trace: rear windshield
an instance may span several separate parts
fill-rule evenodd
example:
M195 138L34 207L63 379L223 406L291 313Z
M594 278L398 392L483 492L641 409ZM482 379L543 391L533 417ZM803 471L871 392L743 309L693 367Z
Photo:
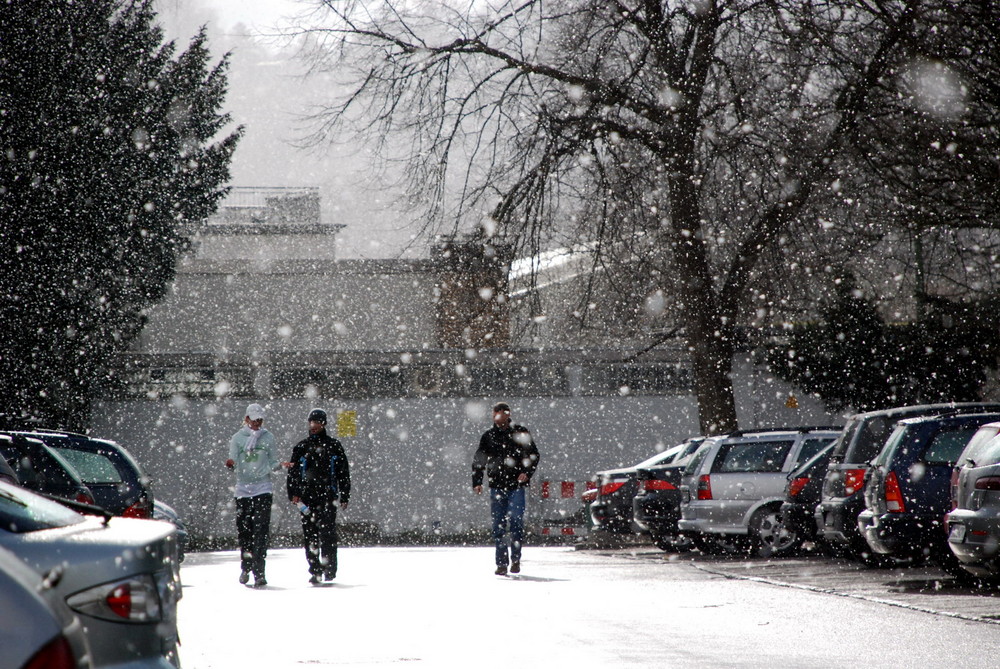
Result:
M21 488L0 482L0 531L15 533L23 533L72 525L85 521L83 516L54 501L31 493Z
M76 469L84 483L91 484L117 484L122 482L122 478L113 463L105 456L97 453L68 449L59 449L59 453Z
M963 465L967 464L978 467L994 465L1000 463L1000 435L992 439L979 448L977 452L978 458L972 458L969 462L962 462ZM961 456L964 458L968 450L968 446Z
M998 434L998 424L992 423L980 427L976 433L970 440L961 454L960 459L964 465L968 461L976 466L982 466L988 463L984 460L984 455L994 447L993 443Z
M875 416L863 422L858 431L854 443L848 446L844 461L852 463L861 463L868 462L878 455L890 434L893 427L899 419L898 417L889 418L882 416Z
M927 465L954 465L971 438L978 428L977 426L947 428L938 432L924 451L922 459Z
M781 440L779 441L764 441L742 442L722 445L715 459L712 470L713 473L741 472L780 472L795 440Z
M812 437L804 440L795 464L796 469L832 443L837 437Z

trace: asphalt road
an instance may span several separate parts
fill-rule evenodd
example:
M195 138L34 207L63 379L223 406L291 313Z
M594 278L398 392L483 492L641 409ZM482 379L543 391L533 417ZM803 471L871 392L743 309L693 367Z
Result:
M975 587L961 583L933 565L885 568L873 568L856 561L807 553L798 557L770 559L752 559L730 556L707 556L697 552L670 554L645 545L612 548L586 549L597 553L652 562L685 562L704 572L728 578L746 580L864 600L990 624L1000 624L1000 585Z

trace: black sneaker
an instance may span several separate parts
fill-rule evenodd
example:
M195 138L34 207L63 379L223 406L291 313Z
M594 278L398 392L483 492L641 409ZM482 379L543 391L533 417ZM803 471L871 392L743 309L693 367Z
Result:
M513 563L512 561L510 568L510 572L514 574L520 573L520 565L519 561L514 561Z
M255 581L254 586L256 588L261 588L267 585L266 577L261 576L259 577L255 577Z
M323 580L328 582L334 580L336 575L333 571L325 571L323 576Z
M501 565L496 568L495 573L496 575L505 576L507 575L508 571L508 569L506 565Z
M239 583L244 585L248 583L250 574L249 570L242 570L239 579Z
M320 583L321 579L319 574L312 574L310 577L309 582L314 585Z

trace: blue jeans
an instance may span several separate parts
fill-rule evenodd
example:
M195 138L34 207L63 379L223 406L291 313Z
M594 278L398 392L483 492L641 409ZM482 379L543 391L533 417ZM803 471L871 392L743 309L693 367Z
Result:
M509 522L510 544L509 560L513 562L520 562L524 530L524 516L526 501L525 488L518 488L514 490L504 490L490 488L492 531L496 549L496 566L508 566L508 552L505 536Z

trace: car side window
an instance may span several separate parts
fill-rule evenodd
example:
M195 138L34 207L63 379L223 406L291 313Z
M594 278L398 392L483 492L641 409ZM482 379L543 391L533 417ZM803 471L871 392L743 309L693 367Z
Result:
M694 454L684 469L684 475L692 475L697 473L708 454L711 449L711 445L705 444Z
M937 433L924 451L922 459L927 465L954 465L978 427L945 430L941 430Z
M726 444L721 447L713 466L713 473L740 472L780 472L794 441L789 439L780 441L758 441Z

